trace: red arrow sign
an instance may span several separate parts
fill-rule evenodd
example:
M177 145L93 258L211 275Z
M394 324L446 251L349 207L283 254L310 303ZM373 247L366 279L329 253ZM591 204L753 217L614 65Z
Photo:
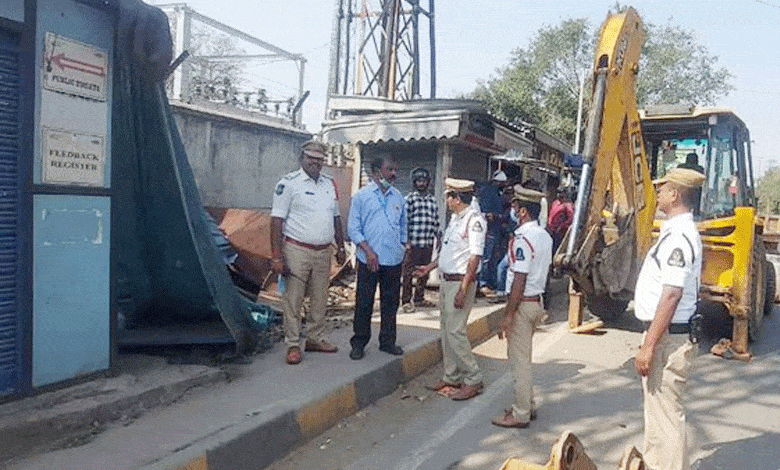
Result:
M50 60L63 70L67 68L73 69L81 72L98 76L105 76L107 71L101 66L92 64L66 57L64 53L60 53L52 56Z

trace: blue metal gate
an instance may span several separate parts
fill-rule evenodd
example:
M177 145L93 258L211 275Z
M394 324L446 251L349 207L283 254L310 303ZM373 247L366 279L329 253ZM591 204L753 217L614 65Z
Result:
M18 181L20 142L20 104L21 84L18 37L6 31L0 29L0 396L16 392L20 386L21 364L21 332L19 314L17 306L17 284L19 257L18 225L19 203L19 186Z

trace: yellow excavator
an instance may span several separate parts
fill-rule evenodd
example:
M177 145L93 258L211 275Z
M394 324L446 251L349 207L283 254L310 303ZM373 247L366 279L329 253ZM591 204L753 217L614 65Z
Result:
M635 84L641 47L646 33L635 10L629 10L609 16L602 28L593 70L593 95L586 128L582 170L572 226L554 259L554 264L570 274L573 289L570 298L570 325L575 327L582 323L582 303L597 317L607 320L623 313L632 297L641 263L660 227L651 180L678 166L688 166L704 172L706 179L695 215L703 246L703 268L699 309L712 317L723 311L733 318L731 349L742 356L748 353L748 339L757 332L764 314L770 312L774 298L774 269L766 260L763 242L763 219L757 216L749 132L744 122L726 108L671 105L652 106L640 111L636 107Z
M636 11L630 8L620 13L609 15L602 27L594 61L592 98L585 133L583 162L572 225L554 257L554 267L568 273L571 279L569 321L570 327L583 329L583 304L605 321L623 313L633 296L639 269L644 257L660 229L652 180L680 165L687 165L704 172L706 178L695 215L703 246L703 265L700 307L708 312L718 308L733 318L731 348L735 354L748 356L748 338L755 334L765 313L771 309L774 298L774 269L766 259L762 237L765 218L757 217L749 133L744 123L729 109L685 106L656 106L637 110L635 87L645 30ZM504 470L596 470L576 437L566 431L553 447L549 462L543 466L510 459L504 465ZM637 449L628 448L618 468L638 470L645 466Z

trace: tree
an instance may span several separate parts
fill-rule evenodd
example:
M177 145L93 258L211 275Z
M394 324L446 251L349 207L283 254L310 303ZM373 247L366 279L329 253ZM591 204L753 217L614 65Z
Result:
M537 125L554 134L569 140L573 139L576 122L580 77L591 64L594 45L594 37L590 30L590 23L585 19L569 19L554 27L544 27L537 32L527 49L519 48L513 50L510 65L498 71L499 75L479 84L472 97L483 100L492 112L511 121L517 119Z
M640 70L637 86L637 100L641 105L656 104L678 104L715 105L718 99L726 96L733 87L728 81L734 76L725 68L717 68L718 56L709 53L706 47L696 43L692 34L678 26L669 24L660 27L649 25L647 38L640 61Z
M546 26L540 29L531 40L527 48L518 48L513 51L509 65L497 71L497 75L479 83L470 97L484 101L491 112L510 121L518 119L537 125L549 132L569 141L574 141L580 78L584 72L589 82L598 30L594 30L586 18L564 20L558 26ZM650 104L681 104L702 105L713 104L733 88L728 82L733 76L726 68L718 67L718 56L709 53L706 47L696 42L692 34L677 26L669 24L661 27L647 25L647 37L641 56L637 87L637 100L640 107ZM616 3L615 12L625 9ZM590 90L587 82L584 90ZM586 92L586 107L589 96Z
M756 188L756 194L758 198L758 212L770 214L780 214L780 167L773 166L758 180Z

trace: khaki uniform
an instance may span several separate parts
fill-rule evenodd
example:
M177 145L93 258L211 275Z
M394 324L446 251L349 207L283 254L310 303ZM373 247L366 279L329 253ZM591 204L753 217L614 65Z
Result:
M686 417L682 396L688 377L691 361L697 352L687 334L665 334L660 339L653 356L648 375L643 378L645 435L644 440L644 460L650 470L688 470L690 466L685 427ZM701 241L691 213L687 212L668 219L662 225L658 240L648 252L638 278L635 297L635 316L646 323L652 321L658 304L663 286L668 285L683 288L683 294L672 319L671 324L686 324L695 311L700 281L702 252Z
M526 282L523 294L524 298L520 303L510 330L507 336L507 354L512 369L515 389L515 398L512 408L512 415L519 421L528 422L535 409L535 403L532 384L532 339L534 331L541 322L545 314L542 299L552 258L552 238L535 219L523 224L516 230L508 248L508 256L510 261L508 277L509 286L517 273L526 273Z
M309 294L311 303L308 317L306 339L314 341L322 340L327 302L327 295L334 237L334 217L339 216L337 194L334 182L330 177L321 174L316 182L301 169L285 176L276 186L271 215L285 220L283 231L284 241L282 248L286 264L290 270L282 297L285 343L289 346L301 346L301 308L305 294Z
M476 281L469 286L463 308L457 309L454 305L455 297L461 285L461 280L447 280L447 277L463 276L466 272L469 259L473 256L481 256L484 248L487 223L482 214L470 206L459 213L453 214L443 238L439 261L439 268L442 274L440 307L441 313L441 338L443 354L444 373L443 380L448 383L455 384L475 385L482 382L482 376L471 348L467 335L467 320L474 302L476 291Z

